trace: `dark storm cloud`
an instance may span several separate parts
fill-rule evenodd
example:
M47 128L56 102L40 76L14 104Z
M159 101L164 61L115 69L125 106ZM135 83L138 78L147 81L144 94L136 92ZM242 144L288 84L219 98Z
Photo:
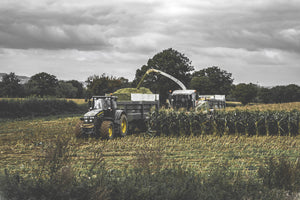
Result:
M52 72L60 71L63 77L72 76L85 77L94 73L101 73L111 71L113 75L133 77L136 69L147 63L148 59L164 49L173 48L183 53L190 58L196 70L214 65L223 67L234 75L239 82L251 82L258 72L271 75L267 81L262 78L257 82L269 84L278 81L299 83L298 77L300 58L300 0L253 0L249 1L239 0L226 1L222 0L122 0L87 0L83 1L69 0L0 0L0 69L8 72L13 67L15 71L19 70L37 72L41 70ZM62 66L71 66L75 69L70 73L69 67L65 67L62 72Z
M0 7L0 45L5 48L15 48L26 49L30 48L57 49L105 50L115 48L120 51L125 51L124 45L131 46L133 51L149 51L157 44L149 41L153 39L159 40L164 38L166 42L177 42L181 39L183 43L207 47L214 46L232 48L244 48L251 51L266 48L300 52L300 22L300 4L296 1L255 1L248 3L241 1L235 1L231 4L220 3L220 1L206 1L190 3L175 3L171 1L156 3L141 3L128 1L113 3L99 3L74 5L70 3L66 4L58 4L59 1L50 1L36 6L8 3ZM144 45L142 44L144 39L146 40Z
M253 51L264 49L278 49L288 51L300 52L300 2L294 1L249 1L249 4L245 1L233 1L232 4L213 4L213 6L197 5L189 8L190 12L189 15L185 15L177 25L182 29L177 31L179 37L189 37L191 42L195 45L195 40L201 47L214 47L241 48Z
M37 9L31 10L21 7L17 9L13 8L2 8L0 11L1 15L0 34L0 43L2 47L9 48L13 48L26 49L30 48L53 49L75 48L81 49L106 48L108 44L105 37L105 25L114 23L105 18L105 13L89 13L89 14L82 10L76 10L65 12L64 10L60 11L54 10L56 11Z
M143 5L134 5L138 10L131 12L121 7L116 7L112 5L81 6L77 7L70 5L70 7L64 7L50 6L46 4L38 7L27 7L27 5L6 4L5 6L0 7L0 46L5 48L28 49L32 48L49 49L70 49L93 50L100 50L114 47L110 40L119 37L130 37L140 34L139 29L142 24L143 11L147 8Z

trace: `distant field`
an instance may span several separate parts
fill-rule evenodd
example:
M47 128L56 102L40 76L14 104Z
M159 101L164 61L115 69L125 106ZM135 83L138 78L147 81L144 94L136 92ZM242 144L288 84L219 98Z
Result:
M281 110L290 111L296 109L296 110L300 110L300 102L292 102L290 103L272 104L252 104L244 106L240 105L242 104L237 104L237 106L235 107L227 107L226 110L233 110L237 109L242 110L258 110L262 111L267 110Z
M73 101L78 104L84 104L88 102L85 102L85 99L67 99L65 100L69 100Z

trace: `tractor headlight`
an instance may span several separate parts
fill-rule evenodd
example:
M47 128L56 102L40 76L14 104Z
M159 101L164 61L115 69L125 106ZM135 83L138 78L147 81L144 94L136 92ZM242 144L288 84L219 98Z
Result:
M94 116L92 117L87 117L89 116L85 117L84 118L84 123L93 123L95 118Z
M89 120L90 124L91 123L94 121L94 117L90 117Z

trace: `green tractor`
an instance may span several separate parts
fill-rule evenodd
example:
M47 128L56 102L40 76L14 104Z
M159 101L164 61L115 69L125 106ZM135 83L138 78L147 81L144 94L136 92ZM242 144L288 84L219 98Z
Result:
M159 95L155 94L144 94L132 93L129 100L123 101L117 101L118 97L116 96L93 96L89 102L89 111L85 113L75 131L77 136L94 136L98 138L111 139L117 137L123 137L127 135L130 129L132 134L135 127L145 128L147 119L152 109L159 110Z
M125 111L117 108L117 97L113 96L93 96L91 101L89 101L89 110L81 119L80 117L81 122L79 126L79 130L77 130L77 136L90 135L97 137L105 138L107 139L111 139L117 136L123 137L127 135L128 131L128 124L127 115Z

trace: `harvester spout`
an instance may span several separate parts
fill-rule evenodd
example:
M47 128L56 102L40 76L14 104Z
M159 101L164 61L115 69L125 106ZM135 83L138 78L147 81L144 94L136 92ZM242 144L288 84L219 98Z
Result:
M149 73L154 72L153 69L150 69L145 72L147 73L145 73L140 81L137 86L137 89L139 89L141 85L145 78Z
M147 69L146 73L145 73L137 86L137 89L139 89L146 76L147 75L152 72L155 72L160 74L168 78L169 78L179 85L182 89L182 90L186 90L186 88L184 84L180 81L174 77L166 73L156 69L153 69L153 68L148 70Z

